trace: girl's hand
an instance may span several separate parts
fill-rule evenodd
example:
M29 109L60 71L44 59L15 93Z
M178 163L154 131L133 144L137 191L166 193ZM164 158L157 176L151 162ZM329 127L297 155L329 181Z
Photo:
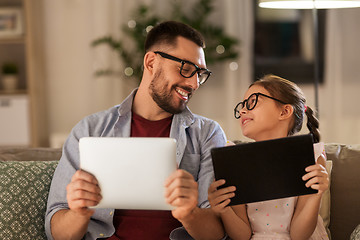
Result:
M226 146L231 146L235 145L235 143L229 140L228 139L225 145Z
M324 157L320 156L317 161L317 162L319 162L314 165L308 166L304 171L309 172L302 177L303 181L307 181L305 185L312 188L318 190L318 194L321 194L328 189L329 185L329 177L325 167L324 164L319 164L323 162L325 163Z
M224 188L218 190L217 188L222 185L225 184L225 180L221 179L222 180L215 181L211 184L208 190L208 199L212 209L215 213L219 215L224 212L228 210L229 210L230 206L226 206L230 203L230 198L234 197L235 195L234 191L237 189L233 186L228 187Z

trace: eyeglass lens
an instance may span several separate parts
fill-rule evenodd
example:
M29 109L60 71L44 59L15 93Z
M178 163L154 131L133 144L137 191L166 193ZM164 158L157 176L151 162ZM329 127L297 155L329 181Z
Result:
M240 111L245 107L248 109L246 110L250 110L254 109L257 103L258 97L258 95L254 93L255 94L250 95L248 99L246 99L242 102L241 102L235 107L234 111L234 115L236 119L240 118Z
M199 69L193 64L189 62L183 61L182 63L181 72L180 72L183 76L188 78L193 76L196 72L198 74L199 82L199 84L202 84L206 81L210 74L208 71Z
M246 107L248 110L252 110L255 107L257 103L258 95L254 94L252 94L246 101Z

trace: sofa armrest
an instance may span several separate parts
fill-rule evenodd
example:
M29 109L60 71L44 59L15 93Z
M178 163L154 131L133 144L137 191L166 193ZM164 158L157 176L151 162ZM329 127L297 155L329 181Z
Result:
M46 240L46 236L44 226L45 215L47 199L51 181L54 171L59 161L0 161L0 211L1 215L0 222L0 239L42 239Z
M19 147L0 147L0 161L48 161L59 160L61 156L62 153L60 148L39 148Z

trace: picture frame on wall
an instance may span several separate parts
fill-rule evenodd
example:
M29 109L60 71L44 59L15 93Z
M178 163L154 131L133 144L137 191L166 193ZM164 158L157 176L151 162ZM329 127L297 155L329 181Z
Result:
M22 36L23 32L22 12L21 8L0 8L0 38L8 38L17 37Z

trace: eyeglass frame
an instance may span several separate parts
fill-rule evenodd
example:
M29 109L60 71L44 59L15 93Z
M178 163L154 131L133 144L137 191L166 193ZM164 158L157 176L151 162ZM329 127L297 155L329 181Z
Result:
M254 109L257 104L259 95L262 96L272 99L279 102L283 104L288 104L278 99L267 95L259 92L256 93L252 93L248 98L243 101L240 102L235 106L234 111L234 116L237 120L238 119L241 117L240 111L238 110L237 109L240 104L242 104L242 108L240 110L246 107L246 109L250 111ZM256 96L255 101L255 103L253 107L251 108L248 107L248 100L254 95Z
M163 52L159 51L154 51L154 53L158 54L162 57L171 60L181 63L180 71L180 75L185 78L191 78L196 73L197 73L199 78L200 76L200 71L205 71L204 75L205 74L207 74L207 77L202 81L200 82L199 80L199 85L202 85L208 80L212 73L209 69L205 68L202 68L191 62L190 61L181 59ZM186 63L190 64L194 66L196 70L191 73L190 76L186 76L182 74L183 67L185 63Z

